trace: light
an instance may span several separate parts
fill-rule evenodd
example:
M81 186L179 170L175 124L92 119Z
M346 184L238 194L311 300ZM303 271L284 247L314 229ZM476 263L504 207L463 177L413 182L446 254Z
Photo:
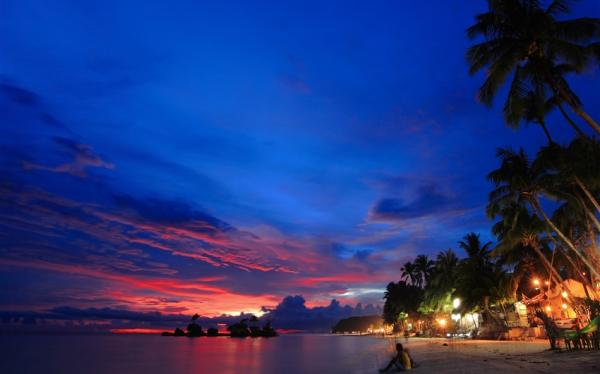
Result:
M545 307L546 311L549 312L551 311L551 306L549 305Z
M562 295L563 298L567 298L568 294L566 291L562 291L561 295Z
M456 322L457 322L461 319L461 315L459 314L452 314L451 317L452 320Z
M540 280L536 278L536 279L533 280L533 284L536 286L539 286L540 284Z
M549 281L545 281L545 285L547 286L551 283Z
M562 306L563 309L567 309L568 305L567 307L567 304L563 303Z
M442 327L445 327L447 323L446 319L439 319L437 320L438 324Z
M453 298L453 308L456 309L460 306L461 302L459 298L455 298L454 300Z

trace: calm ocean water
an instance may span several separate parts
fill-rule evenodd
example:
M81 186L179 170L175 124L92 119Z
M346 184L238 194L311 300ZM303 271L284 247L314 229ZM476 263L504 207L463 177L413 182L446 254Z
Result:
M286 335L270 339L258 338L234 339L226 337L212 338L178 338L149 335L96 335L74 336L51 335L11 336L0 336L0 373L126 373L131 374L182 373L373 373L392 355L393 341L369 337L318 335Z

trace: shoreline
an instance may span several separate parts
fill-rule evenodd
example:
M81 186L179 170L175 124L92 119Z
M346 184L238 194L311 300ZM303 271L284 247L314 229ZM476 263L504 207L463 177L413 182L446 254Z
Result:
M600 351L550 351L548 342L544 340L538 340L529 342L517 341L469 340L450 341L432 340L425 338L411 342L409 337L408 343L400 340L410 351L414 359L419 365L418 372L473 373L497 373L517 370L522 372L557 373L600 373Z

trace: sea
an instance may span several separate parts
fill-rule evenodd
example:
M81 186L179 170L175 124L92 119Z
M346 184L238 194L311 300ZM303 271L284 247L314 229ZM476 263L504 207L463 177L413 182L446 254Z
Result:
M270 338L238 338L222 337L208 338L167 337L143 334L108 334L104 335L0 335L0 374L23 373L123 373L132 374L177 373L264 373L268 374L323 373L376 373L378 368L384 366L393 354L394 340L368 336L344 336L324 334L293 334Z

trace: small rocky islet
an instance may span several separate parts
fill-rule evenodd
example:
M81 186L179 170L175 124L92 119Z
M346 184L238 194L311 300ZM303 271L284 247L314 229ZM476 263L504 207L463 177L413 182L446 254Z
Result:
M226 336L243 338L246 337L275 337L278 335L276 331L271 325L271 321L267 321L262 328L259 325L259 321L257 317L253 316L249 318L245 318L238 322L228 326L227 329L228 333L220 333L217 328L211 327L204 331L197 321L200 315L196 314L192 318L186 329L177 328L172 332L165 331L160 335L165 336L173 336L198 337L205 336L209 337Z

